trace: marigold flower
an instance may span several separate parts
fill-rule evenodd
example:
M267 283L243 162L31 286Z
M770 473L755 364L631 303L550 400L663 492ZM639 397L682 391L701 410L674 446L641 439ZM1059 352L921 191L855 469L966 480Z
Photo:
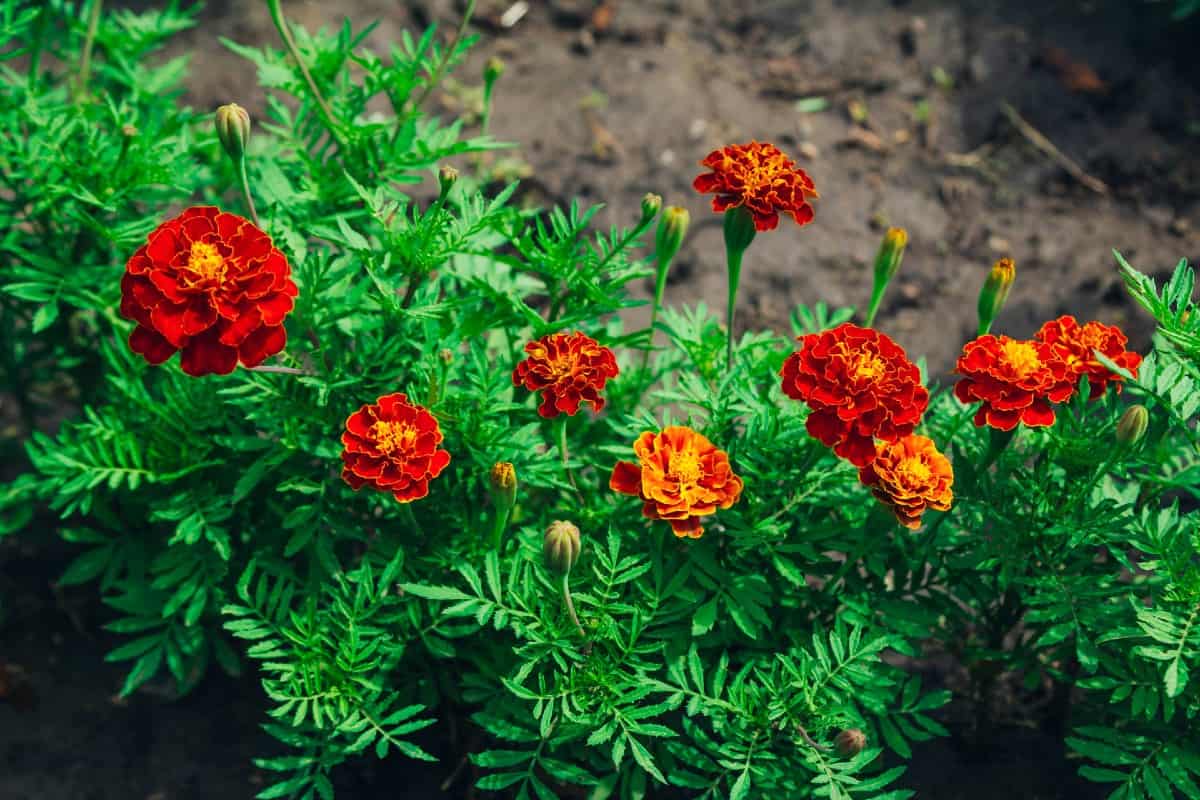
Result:
M437 477L450 462L450 453L437 447L444 440L437 421L424 407L410 403L405 393L395 393L380 397L375 403L364 405L348 417L342 439L344 445L342 478L356 491L368 484L379 490L391 492L398 501L406 503L425 497L429 491L429 481Z
M554 418L560 413L575 415L582 401L589 402L597 413L603 408L605 401L600 395L607 380L619 374L614 352L581 332L568 333L554 333L528 343L525 347L528 357L517 365L512 375L513 385L542 393L542 400L537 413L546 418Z
M799 226L807 224L814 219L814 210L809 201L818 197L812 179L773 144L753 142L743 145L730 145L709 154L700 164L713 171L699 176L693 182L694 189L701 193L716 193L711 203L715 212L723 212L730 208L744 205L753 215L756 231L772 230L777 227L780 213L789 213Z
M987 425L1005 431L1013 430L1019 422L1030 426L1051 426L1056 419L1051 403L1058 403L1070 397L1074 390L1073 377L1065 362L1055 356L1050 345L1043 342L1014 340L1009 337L986 334L966 344L956 366L956 371L963 376L954 387L956 397L965 404L983 401L973 420L977 426Z
M1064 362L1074 377L1073 385L1078 386L1079 378L1086 375L1089 383L1089 398L1093 400L1104 394L1110 381L1115 384L1119 393L1124 377L1112 372L1096 359L1093 351L1097 350L1114 362L1136 376L1142 357L1138 353L1125 350L1127 338L1116 326L1108 326L1096 321L1089 322L1081 326L1073 316L1065 315L1057 319L1046 322L1035 335L1035 340L1050 344L1056 358Z
M949 510L953 499L952 488L954 476L949 460L938 451L931 439L918 435L909 435L895 442L878 444L876 458L859 472L860 481L871 489L876 498L889 507L902 525L915 530L920 526L922 513L928 508L943 511Z
M886 335L872 329L845 323L833 329L800 337L801 348L786 359L781 372L783 391L788 397L805 402L812 410L805 425L810 434L858 467L868 465L876 456L875 438L893 442L911 433L928 406L929 393L920 383L920 373L901 347Z
M121 284L121 315L138 323L129 340L131 348L152 364L160 364L181 350L181 368L190 375L229 374L239 362L250 367L281 351L287 343L283 320L293 307L297 290L285 255L273 246L271 238L248 220L212 207L193 207L156 228L129 260Z
M732 470L727 454L713 445L706 437L688 427L670 426L657 433L646 431L633 444L639 463L619 462L614 466L609 487L619 493L640 497L643 502L643 516L650 520L666 519L677 537L699 538L703 531L700 518L730 507L738 500L744 483Z

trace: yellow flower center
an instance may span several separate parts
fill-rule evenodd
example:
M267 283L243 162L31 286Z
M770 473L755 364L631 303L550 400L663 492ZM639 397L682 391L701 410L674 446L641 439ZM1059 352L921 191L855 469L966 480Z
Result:
M197 274L203 279L209 280L222 281L226 270L226 264L215 245L204 242L192 242L187 268Z
M700 479L702 472L699 456L692 450L673 452L669 459L668 469L671 475L678 479L681 484L694 484Z
M1038 356L1036 345L1030 342L1014 341L1008 341L1003 344L1002 354L1004 359L1011 368L1017 378L1024 378L1041 368L1042 364Z
M375 422L371 429L372 436L376 442L380 451L389 454L397 450L406 451L412 448L416 440L418 433L415 426L402 422L380 420Z
M873 353L865 352L853 357L849 372L852 377L859 380L875 380L881 377L887 369L883 360Z
M928 484L933 472L921 457L909 457L901 460L896 469L896 473L903 483L909 486L918 486Z

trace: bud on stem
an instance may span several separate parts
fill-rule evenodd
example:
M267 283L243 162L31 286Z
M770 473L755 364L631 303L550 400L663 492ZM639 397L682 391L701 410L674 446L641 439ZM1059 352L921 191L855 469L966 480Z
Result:
M1147 410L1143 405L1137 404L1128 408L1123 414L1117 423L1115 435L1118 444L1123 447L1129 447L1138 443L1145 435L1149 422L1149 415Z
M642 367L643 371L648 363L650 350L653 346L655 325L661 308L670 266L680 247L689 227L690 215L686 209L676 206L669 206L665 210L657 228L655 245L656 277L654 299L649 327L650 335L647 349L643 353ZM645 210L645 200L642 208Z
M215 127L218 138L223 148L235 165L248 211L255 225L261 228L261 224L255 208L250 187L246 163L246 151L251 129L249 116L245 109L235 103L219 106L215 114Z
M993 265L979 294L977 307L979 324L977 334L981 336L989 332L992 324L1005 302L1015 277L1015 264L1010 258L1002 258Z
M866 736L862 730L856 728L852 728L841 731L835 738L835 747L838 753L846 758L851 758L862 752L866 745Z
M726 249L728 287L726 320L727 324L727 332L726 371L732 370L735 309L743 255L757 233L752 213L743 206L736 206L728 209L725 213L723 230Z
M883 238L874 265L874 280L872 294L867 315L865 319L865 327L872 327L883 296L890 282L899 269L906 247L908 236L903 228L893 227L888 229Z
M497 462L489 471L489 489L495 508L493 522L492 542L494 549L499 550L502 544L503 534L515 503L517 488L517 478L514 466L511 462Z

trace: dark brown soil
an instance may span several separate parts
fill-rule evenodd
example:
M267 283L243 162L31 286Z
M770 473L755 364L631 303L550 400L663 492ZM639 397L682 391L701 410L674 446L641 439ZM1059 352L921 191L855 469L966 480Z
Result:
M513 4L507 0L479 0L482 41L458 80L475 85L485 58L498 54L509 66L498 87L492 132L520 145L515 151L538 202L607 202L600 224L631 221L646 190L692 212L693 228L672 276L668 302L724 305L725 280L719 219L689 187L701 157L728 142L769 139L799 159L822 193L816 223L801 230L788 223L756 240L744 266L740 324L784 330L795 303L865 304L871 284L870 261L886 224L908 228L910 248L877 324L942 374L974 329L974 298L987 266L1002 254L1016 258L1019 277L997 330L1026 336L1048 317L1064 312L1124 325L1143 347L1150 327L1120 288L1110 250L1116 247L1145 271L1160 274L1200 250L1200 81L1190 51L1200 24L1168 24L1166 6L1129 0L1008 2L777 0L609 0L612 17L595 16L591 0L536 1L511 30L490 23ZM34 532L0 546L0 668L27 677L39 704L25 713L0 703L0 798L11 800L250 797L263 783L249 759L272 751L259 730L261 703L253 675L236 682L216 675L179 703L145 690L127 702L114 700L122 670L101 660L111 643L100 627L107 617L88 588L58 596L49 587L65 555ZM921 748L907 780L921 798L1085 798L1103 795L1075 778L1056 738L1026 725L967 753L943 741ZM221 47L218 35L255 45L275 40L263 5L242 0L214 0L177 49L196 52L187 101L204 108L231 101L261 108L252 67ZM450 29L458 5L451 0L347 0L337 3L298 0L284 4L291 18L309 26L382 20L368 41L384 47L404 28L439 19ZM433 797L452 764L419 769L394 758L382 764L344 770L345 798ZM1079 167L1080 177L1033 144L1039 134ZM469 90L440 97L446 115L471 99ZM823 98L826 110L798 112L797 99ZM1022 131L1002 110L1007 103L1027 122Z

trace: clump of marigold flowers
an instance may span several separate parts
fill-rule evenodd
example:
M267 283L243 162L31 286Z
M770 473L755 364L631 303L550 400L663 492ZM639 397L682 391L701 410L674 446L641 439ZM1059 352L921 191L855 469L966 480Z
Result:
M364 405L348 417L342 439L344 448L342 478L356 491L367 485L392 493L397 500L405 503L426 497L429 492L429 482L440 474L450 462L450 453L437 447L444 440L437 421L425 408L410 402L404 393L396 393L379 397L375 403Z
M918 435L908 435L895 442L878 442L875 460L859 470L860 481L869 488L877 499L890 508L899 522L910 529L919 528L924 511L930 508L941 511L948 511L953 501L952 487L954 478L950 463L929 438Z
M605 401L600 394L608 380L619 374L614 352L580 331L569 333L554 333L528 343L525 348L528 357L517 365L512 374L513 385L541 392L542 399L537 411L544 418L553 418L562 413L573 416L583 402L589 402L596 413L603 408Z
M774 145L753 141L744 145L730 145L709 154L700 164L712 171L695 177L693 188L700 193L715 193L711 207L718 213L742 205L752 214L756 231L775 230L781 213L790 214L797 224L804 225L813 221L814 211L810 201L819 197L811 178Z
M1098 351L1106 357L1135 376L1142 359L1139 353L1125 350L1128 339L1119 328L1092 321L1081 326L1073 316L1066 315L1044 323L1035 335L1035 340L1050 345L1054 358L1064 363L1074 378L1073 385L1077 386L1080 378L1086 376L1089 384L1089 398L1094 400L1104 394L1110 382L1115 383L1118 393L1121 389L1122 376L1111 371L1096 359L1094 351Z
M181 350L181 368L190 375L229 374L239 362L251 368L284 349L287 339L282 321L293 308L297 292L286 257L274 246L269 236L248 220L212 207L193 207L156 228L128 261L121 283L121 315L138 323L129 339L130 347L152 364L162 363Z
M685 426L668 426L658 433L646 431L633 444L639 463L617 462L612 473L609 486L616 492L639 497L643 503L643 517L653 520L666 520L677 537L699 538L703 532L701 518L730 507L738 500L744 483L733 471L726 453L716 447L703 435Z
M985 334L966 344L956 364L956 371L963 376L956 384L954 390L956 397L965 404L982 401L973 419L977 426L987 425L1003 431L1010 431L1020 423L1034 427L1052 425L1056 419L1052 404L1067 400L1074 391L1073 374L1064 361L1057 358L1051 346L1044 342L1016 340L1003 335Z
M857 467L865 467L876 457L875 439L893 442L911 433L928 406L929 392L920 384L920 371L908 358L904 350L886 335L872 329L845 323L833 329L800 337L801 347L786 359L782 369L782 389L788 397L805 402L812 410L805 423L809 433Z

